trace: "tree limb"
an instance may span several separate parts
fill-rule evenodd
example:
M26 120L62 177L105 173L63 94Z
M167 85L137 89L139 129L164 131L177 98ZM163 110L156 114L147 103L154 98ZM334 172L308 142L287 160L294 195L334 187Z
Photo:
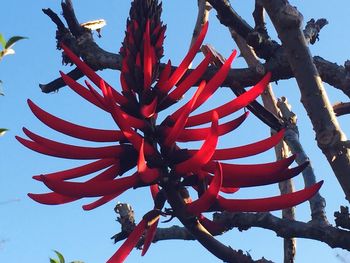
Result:
M301 100L309 116L316 134L316 139L319 147L325 155L337 178L345 194L347 200L350 201L350 183L348 170L350 172L350 152L340 143L346 140L346 136L341 130L325 91L319 74L314 64L305 40L303 32L300 28L302 19L302 15L285 0L281 0L271 1L263 0L263 4L275 27L281 40L291 67L293 71L301 93Z

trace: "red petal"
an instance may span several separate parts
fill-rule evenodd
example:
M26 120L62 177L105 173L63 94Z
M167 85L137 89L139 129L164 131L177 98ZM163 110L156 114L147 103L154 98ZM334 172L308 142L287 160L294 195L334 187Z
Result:
M77 138L91 141L102 142L113 142L123 140L126 138L121 131L96 129L82 126L71 123L55 116L43 110L35 104L30 100L27 100L28 104L30 108L36 117L45 124L51 128L55 130L70 136Z
M228 194L232 194L238 191L240 188L232 187L222 187L221 186L220 191L225 193Z
M178 87L173 90L168 96L169 100L176 101L180 100L183 95L201 78L203 74L206 70L213 56L209 53L197 67L197 68L192 71L178 86Z
M284 134L285 130L282 130L277 133L266 139L250 144L238 147L229 148L225 149L217 149L214 154L212 158L212 160L225 160L241 158L250 156L258 154L268 150L276 145L281 141L284 136Z
M187 211L193 214L198 215L203 212L207 211L215 201L217 199L222 182L223 179L221 166L219 162L217 162L216 166L217 166L214 177L210 184L208 188L200 197L200 198L192 202L187 204L186 207Z
M145 229L147 222L143 218L140 222L131 233L126 240L116 252L107 262L108 263L120 263L124 262L124 261L130 253L133 248L135 247L142 235Z
M226 78L231 66L231 64L237 52L235 49L230 56L225 62L218 72L209 80L206 86L205 90L198 99L195 104L194 109L196 109L201 105L209 98L211 97L214 92L215 94L215 92Z
M295 157L294 155L284 159L269 163L257 164L235 164L221 163L224 176L224 186L232 186L232 182L233 183L241 177L245 178L254 177L265 176L269 176L273 173L276 177L280 173L286 170L290 164L294 161ZM215 169L216 169L215 162L212 162L202 168L205 170L214 173Z
M144 141L142 138L142 141L139 152L139 155L137 167L138 174L142 182L149 184L150 183L154 181L158 178L160 174L158 169L152 169L147 166L144 154Z
M78 167L62 171L52 173L43 175L46 177L58 180L65 180L72 179L84 176L98 171L106 168L111 165L115 163L118 163L119 161L115 159L102 159L79 167ZM33 180L34 179L41 181L41 175L36 175L38 176L33 176Z
M63 49L65 53L73 62L86 76L90 78L93 83L98 86L103 79L92 69L84 62L77 57L70 49L63 44L60 45ZM121 104L126 104L128 100L115 90L113 88L113 95L115 98L118 104L123 105Z
M143 105L141 109L141 111L142 115L146 118L151 118L155 114L157 106L157 101L158 103L157 97L154 97L154 98L151 103L147 105Z
M144 256L147 252L153 240L156 233L157 228L159 221L159 219L158 219L148 228L146 233L144 242L142 250L141 256Z
M115 194L119 193L120 194L130 188L134 187L139 182L138 175L133 175L128 177L112 180L95 181L81 182L70 182L58 180L54 180L50 178L45 178L45 176L42 176L42 180L45 185L53 191L60 194L65 195L72 197L78 198L87 197L95 197Z
M143 58L144 68L143 66L144 80L144 89L149 89L151 85L152 75L152 70L153 72L152 65L152 57L151 53L152 53L151 49L150 36L150 22L151 21L147 20L146 25L146 29L144 33L143 40L144 57Z
M278 196L266 198L256 199L242 199L230 200L219 196L217 202L221 209L225 211L234 212L265 212L287 208L297 205L308 200L316 194L322 185L323 181L315 184L310 187L304 189L299 191Z
M75 201L79 199L80 198L75 198L63 195L56 193L51 192L51 193L38 194L28 193L28 196L33 200L39 203L49 205L56 205L63 204Z
M93 87L90 83L89 81L85 80L84 81L86 85L90 91L101 104L105 106L105 102L103 96L100 95Z
M25 128L23 128L24 133L31 139L36 142L42 147L57 154L52 155L54 156L72 159L94 159L111 158L115 158L125 153L125 150L132 146L122 145L111 146L99 147L87 147L77 146L66 144L60 143L40 136L32 132ZM28 141L23 139L20 142L32 150L37 151L37 149L31 148L32 144Z
M205 86L205 81L203 81L199 86L196 92L188 103L187 103L177 111L173 114L179 115L176 119L171 114L170 119L175 119L175 123L173 127L166 131L166 137L164 143L164 145L169 146L173 144L183 128L186 124L186 122L191 111L198 97L201 93L203 90Z
M117 112L118 116L122 115L123 119L128 122L128 126L133 127L139 129L143 129L146 123L142 120L127 114L124 112L122 110L116 103L115 99L112 94L112 90L111 87L105 85L105 82L102 80L100 84L103 94L108 106L109 106L109 111L112 115L115 110ZM116 124L119 126L119 123ZM121 130L124 130L121 128L120 126Z
M114 102L113 96L111 96L111 92L110 88L106 87L107 86L102 85L102 89L104 96L109 103L109 106L111 110L111 114L117 125L118 125L125 136L133 145L136 150L140 148L142 140L142 137L135 131L131 128L130 124L131 118L127 119L128 115L123 112ZM145 145L145 149L146 155L154 153L154 149L147 143Z
M116 194L115 194L104 196L91 203L87 204L82 206L83 210L88 211L92 210L101 206L112 200L120 195L122 193L118 193Z
M199 128L195 129L183 129L175 141L182 142L195 141L200 140L204 140L210 131L210 128ZM228 133L240 126L247 117L249 113L250 112L246 112L239 117L233 120L218 126L218 136L220 136ZM194 150L189 150L190 153L194 153L196 151ZM216 150L214 154L214 156L217 151L221 150Z
M61 76L63 80L72 90L85 99L96 106L106 111L108 111L103 103L102 105L101 102L88 90L83 86L71 78L67 75L60 71Z
M218 114L214 111L212 118L212 123L210 132L208 136L200 149L191 157L187 160L178 164L174 167L176 172L181 174L189 172L194 172L201 169L203 166L209 162L212 156L212 155L215 151L218 139Z
M169 78L171 71L171 60L168 60L168 61L164 68L161 72L159 78L159 79L156 86L157 87L164 93L166 93L164 89L163 91L162 88L164 85L165 81Z
M153 199L155 199L157 195L159 192L159 185L157 184L152 184L154 185L150 185L151 194Z
M218 112L219 118L226 116L246 106L254 100L263 92L270 80L271 73L267 73L262 80L251 89L233 100L229 102L214 109L214 110ZM187 122L186 127L194 126L210 122L213 110L189 117Z
M286 180L290 179L295 176L297 175L305 169L309 164L310 163L306 162L305 163L299 166L290 169L286 169L283 171L279 173L275 173L265 174L262 173L258 175L240 176L239 175L234 177L235 178L226 178L225 183L226 187L228 185L232 187L248 187L264 185L276 183Z
M204 24L200 33L194 44L192 46L183 60L178 67L171 76L168 81L167 80L163 86L162 84L161 90L168 92L181 78L187 70L189 66L199 49L203 41L207 31L208 27L208 22Z

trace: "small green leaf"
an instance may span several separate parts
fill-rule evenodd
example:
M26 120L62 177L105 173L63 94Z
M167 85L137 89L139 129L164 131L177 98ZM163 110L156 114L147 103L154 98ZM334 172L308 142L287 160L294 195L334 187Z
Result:
M50 263L60 263L55 259L54 259L50 258Z
M65 263L65 260L62 254L59 252L55 250L54 251L58 257L59 259L59 263Z
M13 36L15 37L11 37L7 42L5 46L5 49L9 49L12 46L17 42L20 40L25 39L27 39L27 37L17 36Z
M5 49L6 43L6 41L2 34L0 32L0 43L3 49L4 47Z
M0 136L3 136L6 132L7 131L9 130L5 128L0 128Z

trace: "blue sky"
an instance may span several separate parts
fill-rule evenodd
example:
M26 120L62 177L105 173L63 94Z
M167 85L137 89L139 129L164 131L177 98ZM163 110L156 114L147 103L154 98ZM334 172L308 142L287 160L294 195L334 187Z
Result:
M43 185L32 179L32 175L56 171L75 166L74 162L40 155L25 148L15 140L14 135L23 135L21 128L24 126L39 134L61 141L69 142L68 138L51 130L37 120L30 111L26 103L28 97L48 112L79 124L103 128L114 126L110 117L97 110L66 88L51 94L42 94L37 84L48 82L56 78L59 70L69 71L70 67L61 65L61 53L55 49L55 25L41 12L42 8L50 8L60 14L60 1L27 1L13 0L2 3L1 26L0 32L7 38L13 35L21 35L30 38L15 45L15 56L7 56L0 63L0 78L3 82L2 89L6 96L0 98L1 126L11 129L0 141L1 148L0 161L0 262L9 263L25 262L46 263L55 250L62 252L68 260L80 259L87 263L105 262L117 248L108 237L120 231L113 208L117 201L130 203L134 208L137 220L153 206L148 191L129 191L113 202L90 212L84 212L80 207L90 200L59 206L46 206L35 203L26 196L28 192L40 193L47 191ZM345 0L339 0L336 5L330 1L291 1L304 15L305 22L312 18L327 18L330 23L321 32L320 41L310 48L312 53L342 65L350 56L348 45L350 38L343 30L350 27L349 11L350 3ZM327 200L327 211L329 219L333 224L333 212L346 203L342 192L324 157L316 145L313 132L307 116L300 103L300 95L294 80L278 82L273 88L277 96L286 96L297 114L302 143L310 157L318 180L325 180L321 193ZM103 30L101 39L95 39L102 48L117 53L123 37L130 1L83 0L74 3L79 22L83 22L100 18L107 20L107 25ZM164 61L170 58L175 65L182 59L188 49L197 12L196 1L165 1L162 19L167 26ZM134 250L126 262L188 262L192 260L205 262L216 262L215 258L196 242L174 241L163 241L152 245L146 256L141 259L139 251ZM276 262L282 262L282 241L271 231L252 229L242 233L235 230L223 235L220 240L236 249L247 251L255 258L265 257ZM340 262L337 254L350 260L348 253L342 250L334 250L319 242L298 239L297 262ZM237 130L220 141L220 145L239 145L265 138L270 131L251 114L248 120ZM212 10L209 31L204 42L212 44L217 50L227 57L235 46L227 30L219 24ZM254 1L232 1L237 11L251 24ZM278 194L275 186L269 188L245 190L236 196L251 198ZM109 70L101 73L114 87L119 88L119 74L115 71ZM248 163L273 161L273 150L260 156L242 161ZM332 103L347 100L340 92L326 85ZM306 221L310 219L307 203L297 207L297 218ZM344 131L350 135L350 126L346 116L339 119ZM232 96L228 90L221 90L215 99L222 101ZM233 62L232 68L246 67L241 57ZM296 178L295 183L297 190L303 187L302 178ZM270 33L276 40L276 35L270 26Z

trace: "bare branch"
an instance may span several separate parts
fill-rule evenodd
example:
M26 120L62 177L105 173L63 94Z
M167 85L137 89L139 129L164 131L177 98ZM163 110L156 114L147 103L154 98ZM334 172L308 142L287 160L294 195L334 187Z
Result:
M340 212L336 212L334 213L336 226L338 227L342 227L342 228L350 230L350 217L349 208L347 207L341 206L340 208Z
M286 219L281 219L269 213L214 213L214 221L222 224L228 227L232 228L236 227L242 230L246 230L252 227L258 227L274 231L279 236L285 238L293 237L317 240L325 243L334 248L341 248L350 250L350 231L343 230L330 225L317 223L312 221L308 223Z
M341 142L346 140L346 136L341 130L325 91L320 77L314 64L305 40L304 35L300 28L302 19L301 14L285 0L268 1L263 0L264 6L268 13L276 29L281 40L301 92L301 100L310 118L316 133L316 139L319 147L325 155L337 178L344 191L347 200L350 201L350 183L348 171L350 170L350 154L349 150L342 146Z
M336 116L340 116L345 115L350 113L350 104L349 102L345 103L342 102L338 103L337 103L333 105L333 109L336 115Z

